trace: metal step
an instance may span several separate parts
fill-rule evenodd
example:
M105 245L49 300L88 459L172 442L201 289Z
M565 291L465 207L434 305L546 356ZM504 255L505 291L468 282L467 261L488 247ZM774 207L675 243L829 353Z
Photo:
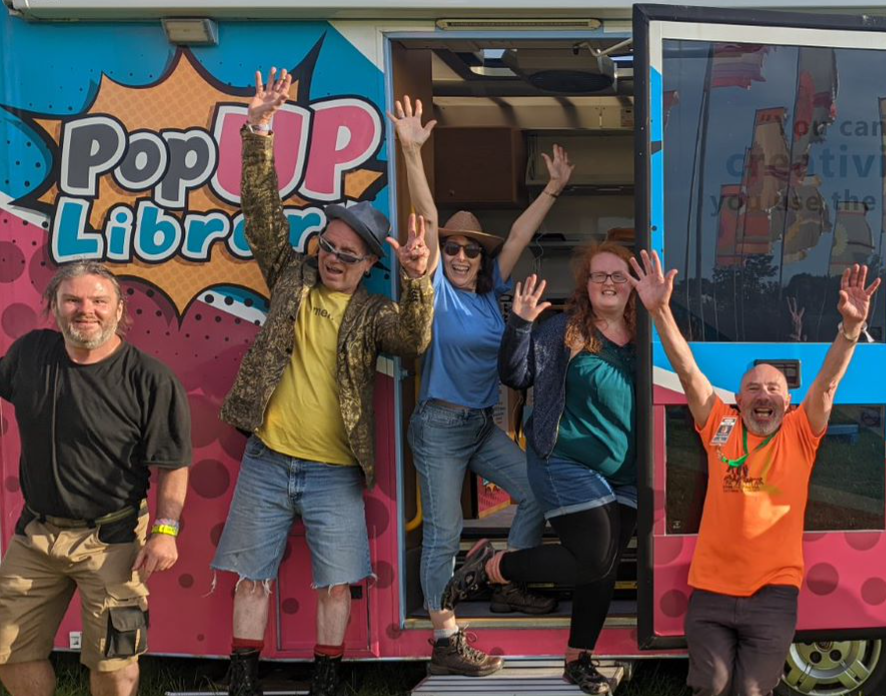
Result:
M584 694L579 688L563 679L563 659L507 659L501 671L487 677L439 676L429 675L410 692L415 696L562 696ZM613 693L625 675L625 670L623 666L612 661L601 661L599 671L608 678Z

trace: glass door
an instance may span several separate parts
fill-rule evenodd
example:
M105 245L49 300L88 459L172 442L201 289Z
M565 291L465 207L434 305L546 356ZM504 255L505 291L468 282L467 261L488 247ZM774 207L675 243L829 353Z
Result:
M800 404L837 332L839 279L844 268L855 263L867 264L873 274L884 276L886 217L886 22L870 18L642 5L634 8L637 133L637 231L646 233L645 245L661 254L666 268L679 269L672 306L703 372L726 401L733 400L742 374L757 361L778 362L789 376L794 404ZM869 319L871 343L860 345L837 395L837 403L812 476L805 534L806 579L801 592L799 630L802 639L868 637L886 626L886 527L884 495L884 424L886 420L886 294L881 288ZM640 642L642 647L675 647L681 643L689 592L686 581L696 539L707 482L705 459L677 379L652 328L646 324L645 389L650 397L641 420L646 463L641 501Z

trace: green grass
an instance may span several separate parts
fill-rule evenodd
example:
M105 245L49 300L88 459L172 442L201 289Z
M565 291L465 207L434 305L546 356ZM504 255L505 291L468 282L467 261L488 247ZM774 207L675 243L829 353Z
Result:
M205 690L212 680L221 678L225 671L226 661L148 657L141 660L142 674L139 696L163 696L167 691ZM360 663L345 666L345 677L354 696L405 696L425 675L425 662L390 662L386 663ZM689 691L685 687L687 662L682 659L644 660L637 662L633 680L620 686L617 696L689 696ZM55 654L52 659L58 676L57 696L85 696L89 695L87 670L79 665L77 654ZM268 688L277 679L308 679L309 665L302 664L263 663L263 677ZM0 694L7 695L0 686Z

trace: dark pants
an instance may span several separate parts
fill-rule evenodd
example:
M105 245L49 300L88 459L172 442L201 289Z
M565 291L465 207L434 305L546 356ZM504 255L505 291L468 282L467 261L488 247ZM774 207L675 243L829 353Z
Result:
M694 696L770 696L782 675L786 657L794 636L797 617L798 589L789 586L772 585L764 587L751 597L737 597L696 590L690 599L685 626L690 662L687 682Z
M501 563L501 574L509 581L522 582L551 582L573 586L569 647L593 650L605 622L614 592L619 562L633 535L636 521L636 509L615 502L574 513L554 516L549 520L560 538L561 544L548 544L505 554Z

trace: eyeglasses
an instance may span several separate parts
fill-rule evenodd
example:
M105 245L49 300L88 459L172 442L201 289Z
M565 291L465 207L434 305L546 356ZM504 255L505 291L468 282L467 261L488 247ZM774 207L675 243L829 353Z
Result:
M446 255L454 257L458 255L460 250L464 250L465 256L470 259L473 259L480 255L482 250L480 246L474 243L470 243L463 245L457 243L453 241L448 241L443 245L443 250Z
M603 284L610 278L614 284L621 284L627 282L628 278L624 273L620 272L609 273L601 272L592 272L589 277L592 282L599 284Z
M346 252L340 251L328 241L322 234L318 239L319 246L325 252L333 255L344 264L350 265L354 265L364 261L370 258L370 256L359 256Z

